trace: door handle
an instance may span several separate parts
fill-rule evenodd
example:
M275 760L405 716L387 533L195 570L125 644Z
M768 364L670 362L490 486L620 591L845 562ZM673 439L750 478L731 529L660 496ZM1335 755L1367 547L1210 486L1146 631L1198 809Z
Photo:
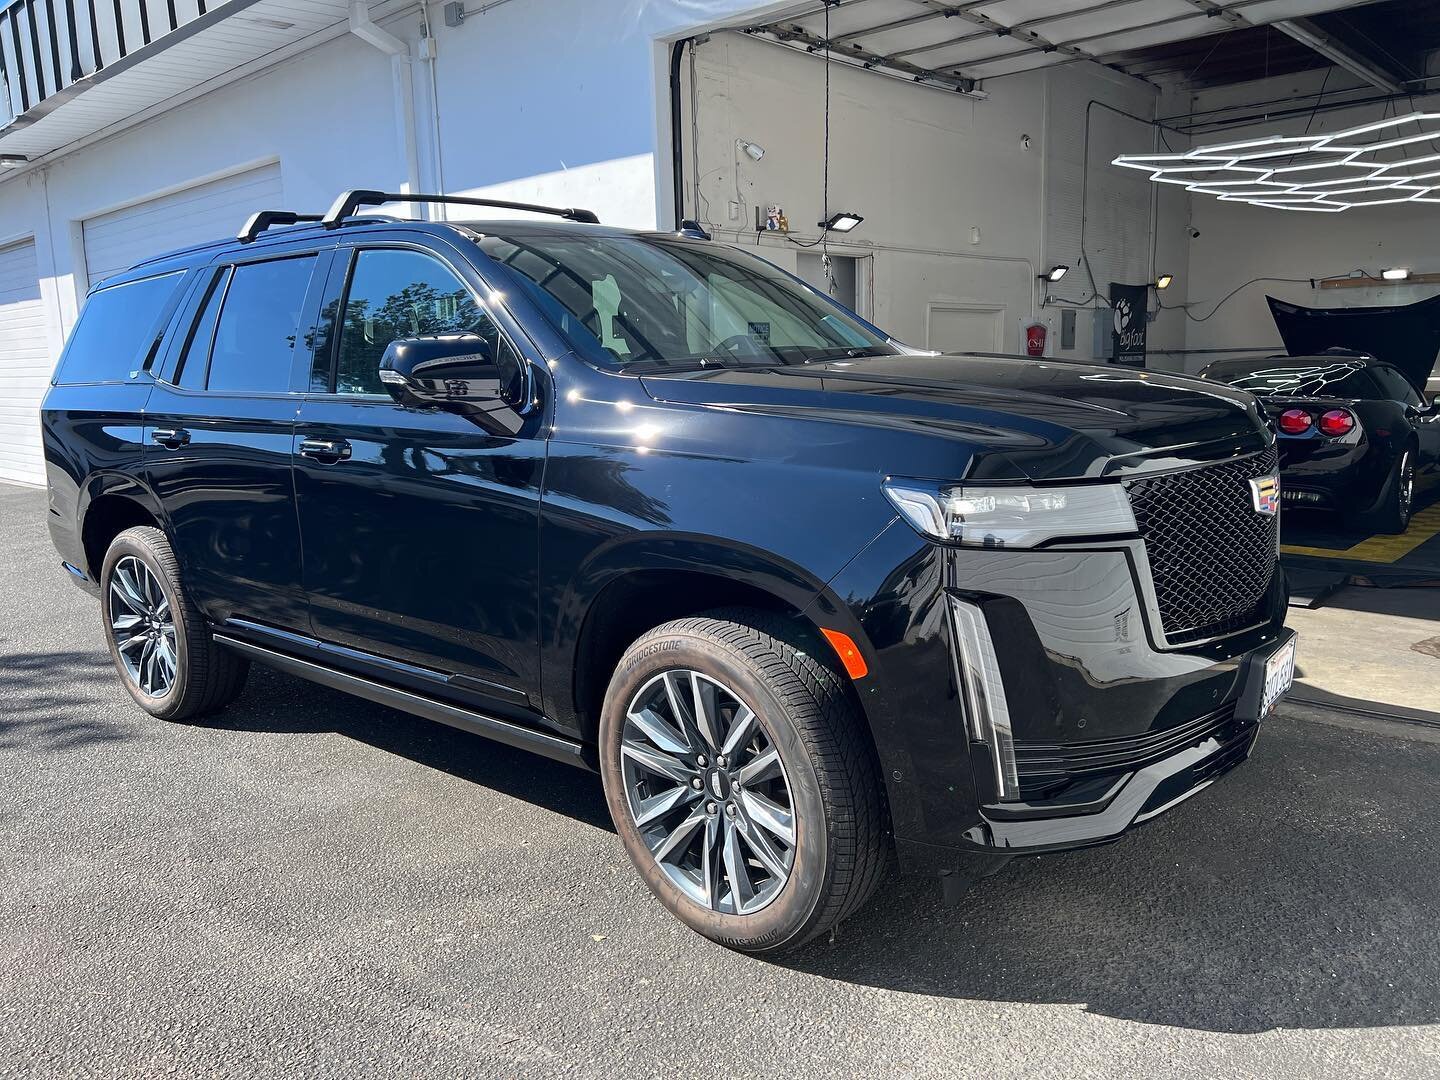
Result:
M184 429L156 428L151 431L151 441L172 450L188 444L190 440L190 433Z
M351 456L351 444L344 439L329 440L306 438L300 443L299 452L303 455L327 464L347 459Z

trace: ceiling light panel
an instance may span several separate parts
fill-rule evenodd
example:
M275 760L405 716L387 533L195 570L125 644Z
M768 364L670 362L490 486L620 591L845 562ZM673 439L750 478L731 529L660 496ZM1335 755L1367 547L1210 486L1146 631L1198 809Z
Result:
M1191 192L1214 195L1223 202L1242 202L1288 210L1334 213L1361 206L1409 202L1440 203L1440 154L1425 152L1440 144L1440 112L1419 112L1335 132L1310 136L1273 136L1195 148L1183 153L1122 155L1111 164L1149 172L1151 181L1181 185Z

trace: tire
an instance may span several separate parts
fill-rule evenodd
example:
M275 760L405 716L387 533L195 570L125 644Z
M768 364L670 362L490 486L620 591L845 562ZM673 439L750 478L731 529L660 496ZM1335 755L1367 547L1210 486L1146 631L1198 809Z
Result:
M100 575L102 617L109 650L123 685L141 708L153 716L170 721L184 721L221 710L240 694L249 671L249 660L216 645L204 620L183 590L177 562L167 538L157 527L141 526L122 531L109 546Z
M1407 447L1401 453L1387 480L1382 503L1378 509L1363 519L1362 524L1373 532L1383 534L1399 534L1405 532L1408 527L1412 510L1415 478L1414 471L1415 454L1413 448Z
M842 676L792 621L753 609L729 609L667 623L646 633L625 651L608 689L600 722L600 764L609 809L627 853L653 894L685 924L721 945L751 954L792 950L833 928L870 898L885 864L882 794L872 748ZM654 820L641 821L668 799L675 804ZM700 731L703 714L713 716L709 737ZM791 842L784 837L787 808Z

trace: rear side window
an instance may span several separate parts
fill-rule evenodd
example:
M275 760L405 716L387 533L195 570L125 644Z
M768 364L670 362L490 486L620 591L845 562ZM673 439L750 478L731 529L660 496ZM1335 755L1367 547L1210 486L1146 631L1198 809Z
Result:
M290 390L292 362L301 315L316 257L312 256L236 265L230 275L216 320L205 385L208 390L252 392L282 392ZM185 361L187 367L198 362L194 347ZM182 373L182 382L190 383Z
M124 283L96 291L88 299L59 362L55 380L57 384L68 384L125 380L142 365L163 328L159 323L183 276L183 271Z

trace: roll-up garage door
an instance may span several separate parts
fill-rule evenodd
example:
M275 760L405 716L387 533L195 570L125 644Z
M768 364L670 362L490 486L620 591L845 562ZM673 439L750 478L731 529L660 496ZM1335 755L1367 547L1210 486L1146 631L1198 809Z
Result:
M254 210L283 205L279 164L271 164L187 188L83 221L86 264L91 285L146 258L177 248L233 236Z
M27 241L0 249L0 479L36 483L44 483L38 410L50 377L52 360L49 355L34 242Z

